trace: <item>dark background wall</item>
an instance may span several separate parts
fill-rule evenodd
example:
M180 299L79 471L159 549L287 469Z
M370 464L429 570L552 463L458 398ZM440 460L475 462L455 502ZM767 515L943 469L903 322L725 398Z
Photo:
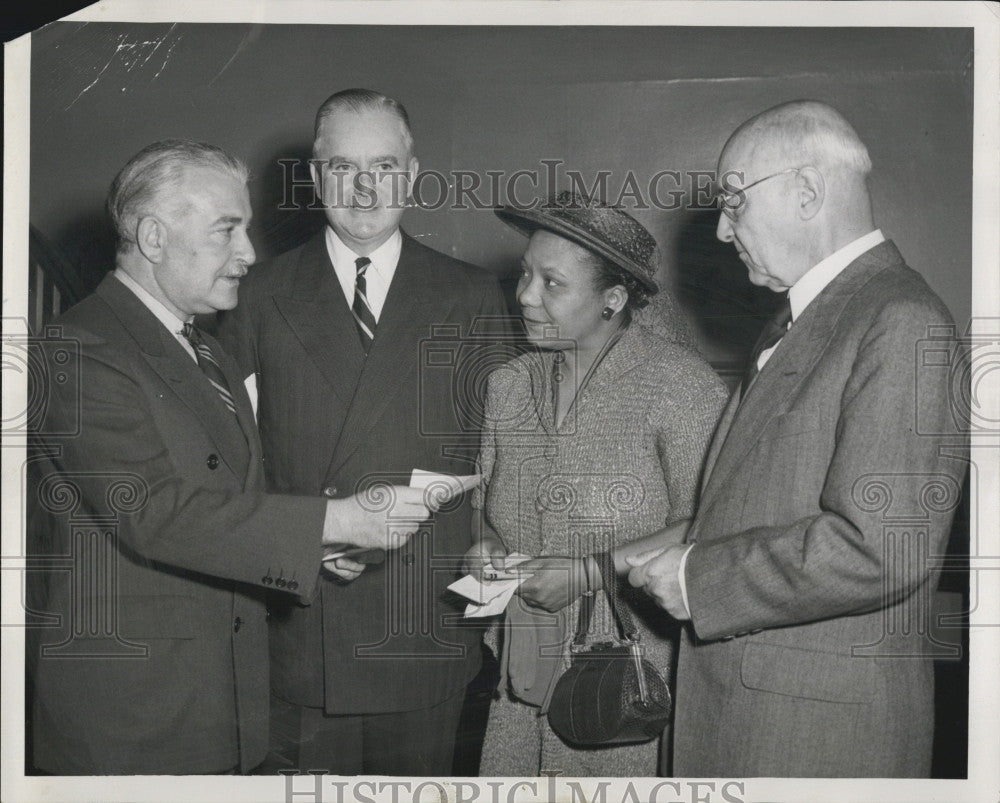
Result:
M201 138L247 159L256 177L250 193L258 221L256 243L260 259L295 245L323 222L320 213L281 212L282 158L309 157L313 110L330 92L352 86L372 87L403 100L410 112L422 168L441 172L543 170L542 159L562 160L562 169L580 170L589 184L601 169L610 171L609 191L614 198L630 170L644 190L657 170L710 171L729 132L746 117L775 103L804 96L825 100L842 110L869 146L875 166L872 188L879 224L948 304L963 329L971 309L972 32L968 29L860 29L529 27L510 28L56 23L32 36L31 223L62 250L91 287L111 262L110 238L101 207L107 186L124 161L145 144L166 137ZM740 361L773 297L750 286L733 249L714 240L715 215L683 204L677 209L634 208L634 198L624 202L655 235L663 251L662 275L696 325L702 350L719 367ZM436 248L503 273L512 268L524 243L486 210L408 211L405 228ZM660 183L661 200L671 190L691 188L668 179ZM423 185L434 202L440 189L430 180ZM522 180L517 197L532 197L531 187Z

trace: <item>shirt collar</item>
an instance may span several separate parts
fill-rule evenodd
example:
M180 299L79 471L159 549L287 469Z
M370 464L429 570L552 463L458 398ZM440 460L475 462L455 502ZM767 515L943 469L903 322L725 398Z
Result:
M788 295L793 321L797 319L808 305L813 301L832 280L857 258L886 239L880 229L875 230L847 244L815 265L790 288Z
M402 244L402 237L398 227L385 242L367 256L372 261L369 270L374 270L380 273L384 270L394 270L399 260ZM334 266L343 265L350 265L353 272L356 261L360 256L346 245L331 227L326 226L326 243L331 261Z
M163 304L138 283L134 278L120 268L116 268L113 272L115 277L134 293L137 297L150 311L171 333L176 335L181 334L184 324L194 320L194 315L190 316L186 321L179 318Z

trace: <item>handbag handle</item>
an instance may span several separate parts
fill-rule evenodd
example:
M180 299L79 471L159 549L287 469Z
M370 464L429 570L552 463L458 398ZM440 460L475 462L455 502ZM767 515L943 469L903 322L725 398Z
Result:
M618 605L616 601L616 584L618 580L614 567L613 554L609 551L592 554L602 576L603 591L623 641L637 644L640 640L639 633L631 616L625 608ZM593 612L595 596L588 595L583 597L579 613L576 633L572 645L581 648L586 642L586 637L589 631Z

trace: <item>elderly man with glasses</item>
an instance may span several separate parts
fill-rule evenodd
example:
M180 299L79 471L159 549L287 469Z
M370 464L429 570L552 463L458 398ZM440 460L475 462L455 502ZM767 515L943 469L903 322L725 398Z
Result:
M687 622L679 653L672 771L679 776L835 776L918 777L929 774L933 728L933 668L925 626L937 577L931 556L942 555L965 469L964 440L955 430L947 377L921 370L915 358L919 340L952 324L947 308L874 224L867 183L871 165L867 149L842 114L817 101L796 101L767 110L741 125L725 144L718 165L723 181L717 237L734 245L753 283L782 294L784 304L758 340L743 378L726 408L707 458L698 510L692 522L677 529L682 542L656 555L632 559L631 584L643 587L674 617Z

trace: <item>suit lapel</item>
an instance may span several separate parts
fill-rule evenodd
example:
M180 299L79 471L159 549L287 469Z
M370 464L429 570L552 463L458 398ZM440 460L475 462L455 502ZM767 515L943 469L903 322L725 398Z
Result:
M336 276L326 248L325 229L307 243L300 255L294 276L288 285L291 289L289 295L274 297L278 310L318 370L346 408L351 404L364 363L364 355L350 310Z
M633 325L623 331L615 342L606 347L606 351L599 355L597 364L592 367L591 373L577 393L559 429L563 430L569 421L569 426L575 426L579 415L586 411L595 399L613 397L624 376L642 364L648 357L644 349L643 334L638 325ZM548 393L549 400L553 394Z
M732 397L710 450L705 474L706 478L698 513L708 509L718 496L728 479L763 435L769 422L776 416L788 410L793 401L796 387L818 362L829 343L838 319L851 299L874 274L893 262L903 263L892 242L886 242L861 255L833 280L801 314L758 375L741 405Z
M363 443L368 432L376 425L394 393L413 387L421 359L421 341L432 336L432 325L445 323L455 303L454 289L447 286L434 269L431 251L422 247L403 233L402 251L378 323L374 340L367 356L346 417L331 469L334 473ZM357 342L356 329L352 334ZM363 352L358 344L358 355Z
M215 444L219 455L237 476L244 477L246 473L249 441L239 423L226 407L197 364L178 342L135 295L113 276L109 275L102 283L97 291L108 303L115 314L139 346L145 360L177 397L202 423L207 434ZM238 410L249 403L240 382L233 386L233 376L230 370L226 375ZM213 339L210 344L213 349L221 349Z
M718 423L706 457L699 497L704 503L705 494L721 450L727 438L739 405L738 387L731 395Z

